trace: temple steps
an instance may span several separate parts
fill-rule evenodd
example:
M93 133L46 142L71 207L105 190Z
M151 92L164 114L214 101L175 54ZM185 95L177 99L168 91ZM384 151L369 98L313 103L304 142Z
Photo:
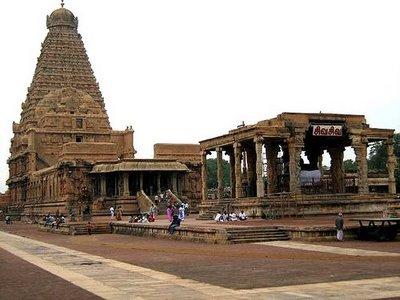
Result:
M206 211L198 216L197 220L213 220L217 214L217 213L225 211L229 211L228 207L231 205L232 199L228 198L222 198L224 199L220 199L219 201Z
M228 243L250 243L259 242L274 241L291 240L288 232L279 228L275 227L249 227L245 228L228 228L226 229L228 236Z
M92 234L99 234L110 233L110 227L108 223L104 223L106 224L95 224L93 225ZM86 224L80 224L78 225L74 225L73 233L71 234L76 235L86 235L88 234L88 230Z

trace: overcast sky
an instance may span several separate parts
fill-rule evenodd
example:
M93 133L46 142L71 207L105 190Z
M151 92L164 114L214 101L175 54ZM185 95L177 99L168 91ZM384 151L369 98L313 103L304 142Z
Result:
M111 124L114 129L122 129L131 124L135 131L135 147L140 158L153 156L153 143L162 142L193 143L222 134L235 127L242 121L248 124L272 117L284 111L303 112L325 112L365 114L371 127L400 129L400 1L322 1L269 1L201 0L197 1L69 0L65 4L79 19L79 29L104 98ZM42 42L47 33L45 16L60 6L58 0L14 0L0 2L0 25L1 35L0 62L1 104L0 191L4 191L8 172L7 162L13 121L19 122L22 102L30 85Z

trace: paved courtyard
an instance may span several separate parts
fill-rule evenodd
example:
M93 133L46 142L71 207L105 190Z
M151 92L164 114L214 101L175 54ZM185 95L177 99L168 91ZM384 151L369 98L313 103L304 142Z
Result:
M205 299L227 296L234 299L291 299L296 298L371 299L400 297L400 242L376 243L352 241L340 243L332 242L313 244L296 241L231 245L213 245L108 234L87 236L66 236L37 231L33 225L16 223L10 226L0 224L0 292L3 297L13 299L49 299L59 295L63 299L94 299L99 297L109 299Z

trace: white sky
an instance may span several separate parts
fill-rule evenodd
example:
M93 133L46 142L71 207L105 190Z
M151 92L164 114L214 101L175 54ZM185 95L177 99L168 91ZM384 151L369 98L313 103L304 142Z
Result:
M154 142L174 142L191 143L225 133L243 121L247 124L275 116L283 111L354 113L365 114L370 125L376 127L400 129L400 1L322 1L287 1L183 0L179 1L89 0L66 0L66 5L79 19L79 29L104 98L113 129L122 129L131 124L135 130L135 146L139 157L152 157ZM45 16L60 6L58 0L13 0L0 2L0 30L1 34L0 63L1 103L0 191L4 191L8 172L6 161L9 155L9 141L12 136L11 121L19 122L21 106L31 81L42 43L47 33Z

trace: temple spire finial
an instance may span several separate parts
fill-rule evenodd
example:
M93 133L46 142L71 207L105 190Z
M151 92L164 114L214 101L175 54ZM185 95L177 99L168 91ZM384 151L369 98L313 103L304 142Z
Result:
M65 4L64 1L65 0L61 0L61 7L63 8Z

